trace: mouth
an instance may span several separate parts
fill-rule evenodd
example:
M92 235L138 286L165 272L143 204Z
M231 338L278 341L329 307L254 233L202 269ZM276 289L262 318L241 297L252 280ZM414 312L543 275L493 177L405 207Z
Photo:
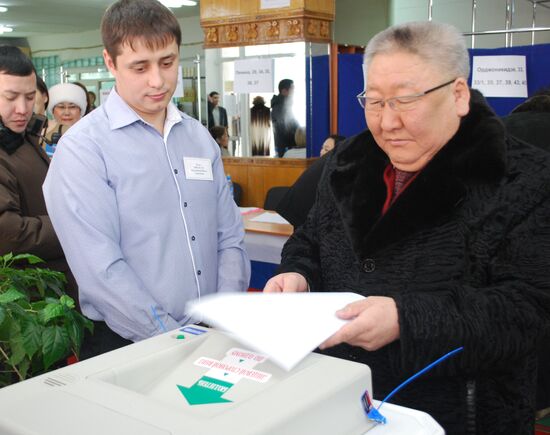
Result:
M386 138L385 141L387 143L393 146L402 146L408 143L410 141L407 139L390 138Z
M152 94L148 95L148 98L152 99L154 101L163 101L167 94L167 92L163 92L163 93L156 94Z

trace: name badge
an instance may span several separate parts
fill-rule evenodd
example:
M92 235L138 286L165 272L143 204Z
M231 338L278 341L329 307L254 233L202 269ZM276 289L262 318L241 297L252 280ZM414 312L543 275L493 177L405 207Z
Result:
M194 158L184 157L183 160L186 178L190 180L208 180L212 181L213 179L212 167L211 160L207 158Z

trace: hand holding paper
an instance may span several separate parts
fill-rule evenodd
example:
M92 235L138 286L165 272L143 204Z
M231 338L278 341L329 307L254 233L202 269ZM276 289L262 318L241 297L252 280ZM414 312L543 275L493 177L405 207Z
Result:
M373 296L354 302L340 310L336 314L340 319L353 320L345 325L319 347L323 349L334 346L343 342L372 351L376 350L398 339L400 335L397 306L393 298L378 296Z
M355 301L365 299L361 295L350 293L219 293L188 303L187 311L195 317L200 317L213 326L231 333L238 340L256 350L269 356L271 360L287 370L291 369L313 350L349 321L336 317L336 311Z

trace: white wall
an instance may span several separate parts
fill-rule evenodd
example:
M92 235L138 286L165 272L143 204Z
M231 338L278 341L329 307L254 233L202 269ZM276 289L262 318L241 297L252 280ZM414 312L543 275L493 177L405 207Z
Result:
M103 48L99 29L91 31L75 33L56 34L43 36L32 36L27 38L34 57L41 57L58 55L62 61L67 60L78 59L97 56L101 56ZM203 34L198 17L189 17L178 20L182 30L182 46L180 55L182 59L193 58L197 54L203 55Z
M334 37L335 42L342 44L358 45L362 46L367 44L370 38L380 31L389 26L389 4L390 0L336 0L336 15Z
M455 25L464 33L472 31L472 0L433 0L432 18L434 21L445 22ZM476 31L506 29L506 0L477 0L475 27ZM428 0L391 0L389 11L389 24L395 24L417 20L423 21L428 19ZM515 10L513 17L512 28L532 27L532 3L527 0L514 0ZM484 35L475 37L475 48L481 48L506 47L505 35ZM536 15L536 27L550 27L550 9L538 5ZM520 34L515 34L512 41L514 46L531 44L531 32ZM550 43L550 32L542 32L535 35L535 43ZM468 37L468 46L471 46L471 41Z
M334 40L341 44L365 45L372 36L389 25L414 20L427 20L429 0L336 0L336 20L334 24ZM28 37L33 56L46 56L59 55L62 61L102 55L102 45L99 30L85 32ZM454 24L464 32L471 32L472 0L433 0L433 20ZM476 30L505 29L505 10L506 0L477 0ZM199 16L179 19L182 30L183 39L181 56L183 60L193 58L197 53L204 57L203 42L203 32L200 27ZM515 11L512 28L530 27L532 23L532 3L528 0L515 0ZM476 36L476 48L505 46L505 35ZM550 9L538 5L537 10L537 26L550 28ZM513 45L525 45L531 43L531 33L513 35ZM550 43L550 31L536 34L535 43Z

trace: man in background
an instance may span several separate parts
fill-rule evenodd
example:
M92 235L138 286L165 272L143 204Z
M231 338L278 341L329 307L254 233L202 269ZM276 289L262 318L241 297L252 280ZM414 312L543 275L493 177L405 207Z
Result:
M278 85L279 95L274 95L271 101L271 116L273 128L275 149L278 157L283 157L286 151L296 146L295 137L295 132L299 125L293 114L293 100L294 84L292 80L288 79L282 79Z
M27 129L33 113L37 83L36 74L31 60L15 46L0 46L0 230L0 255L26 253L35 255L47 261L44 266L65 273L68 280L67 292L77 300L76 285L69 270L61 247L47 212L41 187L48 171L49 159L38 143L39 127L33 136Z
M208 97L208 129L217 126L228 127L228 123L227 112L225 108L219 105L220 100L220 96L218 92L212 90Z
M82 311L95 322L95 332L89 345L95 355L177 328L192 321L185 308L189 300L216 292L246 291L249 282L250 266L244 247L244 232L240 215L227 186L219 148L206 129L192 118L178 111L171 99L177 84L181 30L174 14L156 0L120 0L107 8L101 24L105 63L115 78L115 86L99 110L94 110L63 135L44 186L46 201L53 223L79 285Z
M512 135L521 140L536 146L546 151L550 151L550 88L544 88L539 90L533 95L515 108L510 114L502 119L507 131ZM540 347L538 354L538 366L536 400L537 418L541 418L550 414L550 370L548 369L550 361L550 336L547 336Z
M544 88L539 90L533 95L525 101L513 109L511 113L502 119L508 132L514 136L526 142L550 152L550 88Z

